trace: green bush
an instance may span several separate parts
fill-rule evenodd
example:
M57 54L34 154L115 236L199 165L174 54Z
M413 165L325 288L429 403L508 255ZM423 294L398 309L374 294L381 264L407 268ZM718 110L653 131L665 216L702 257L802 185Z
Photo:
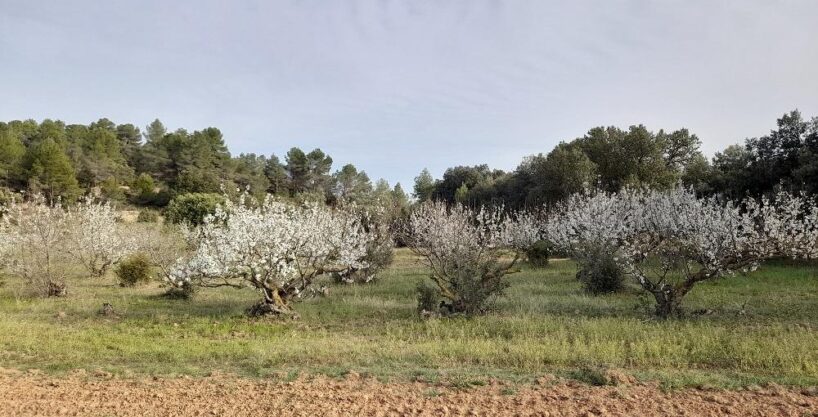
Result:
M193 225L200 225L207 214L213 214L217 208L225 203L225 199L222 195L210 193L190 193L178 195L172 199L165 211L166 220L172 223L181 223Z
M591 366L583 366L569 373L569 376L574 379L592 386L597 386L616 385L617 382L608 377L603 369L590 367Z
M422 281L418 283L416 288L417 292L418 302L417 310L420 315L439 315L440 303L439 290L425 282Z
M550 247L549 243L544 240L539 240L526 250L526 254L529 264L534 267L544 267L548 265L548 263L550 252Z
M156 223L159 217L157 211L145 209L140 211L137 217L137 222L150 223Z
M122 186L117 180L113 178L109 178L100 184L100 192L103 197L108 200L115 201L125 201L126 196Z
M190 300L194 296L195 292L195 287L189 283L185 283L180 286L171 286L161 295L163 298L179 300Z
M451 294L456 294L455 298L446 298L439 287L424 284L418 285L418 311L425 310L434 314L443 316L456 315L474 316L485 313L493 301L502 294L509 285L506 280L500 279L504 276L497 273L496 264L483 264L467 261L457 267L449 269L446 283L447 289Z
M588 252L578 261L580 268L576 276L581 283L586 292L594 295L620 291L624 285L625 274L622 268L615 260L615 255L612 251L601 248L597 248Z
M167 191L158 187L154 180L150 175L143 173L138 176L136 180L132 184L129 199L132 204L143 206L164 207L169 203L170 197Z
M151 266L151 262L147 255L139 252L128 257L119 264L115 270L115 272L120 281L120 285L124 287L130 287L150 280Z

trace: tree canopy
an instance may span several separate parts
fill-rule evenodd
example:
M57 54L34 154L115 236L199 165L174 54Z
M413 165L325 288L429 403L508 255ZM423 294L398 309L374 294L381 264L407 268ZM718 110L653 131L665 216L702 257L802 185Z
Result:
M216 193L248 190L257 196L266 193L299 200L321 201L332 204L343 201L367 204L379 202L406 208L410 199L400 186L374 180L350 163L333 172L333 158L320 149L306 151L294 146L283 156L247 153L231 156L221 131L213 126L190 132L184 129L169 130L158 118L141 129L132 123L118 124L104 118L85 125L64 123L56 119L0 121L0 186L15 191L34 190L71 200L86 192L102 193L113 199L128 199L132 204L164 206L176 195L188 193ZM680 183L694 188L699 195L722 194L730 198L757 197L781 190L814 193L818 190L818 118L807 120L796 109L777 119L777 127L764 136L749 138L708 158L700 152L700 139L686 129L653 131L640 124L625 129L613 126L596 126L580 137L561 143L546 153L525 156L515 170L506 172L484 165L450 167L436 180L426 168L415 179L411 194L417 202L440 200L450 203L457 202L471 206L501 204L513 208L556 204L587 186L613 192L629 187L668 189Z

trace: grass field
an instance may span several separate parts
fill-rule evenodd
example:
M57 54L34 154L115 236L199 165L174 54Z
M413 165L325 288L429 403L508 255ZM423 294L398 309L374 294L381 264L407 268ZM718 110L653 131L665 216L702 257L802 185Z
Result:
M669 387L703 384L730 387L767 382L800 385L818 385L818 276L815 267L780 264L767 265L753 274L700 284L685 301L689 309L713 309L712 313L663 323L650 318L651 301L632 289L623 294L595 297L584 295L574 278L575 266L570 260L555 260L546 269L526 269L510 277L511 287L489 315L470 319L418 319L415 312L415 285L427 275L407 250L400 250L395 263L376 283L360 285L331 285L329 297L308 299L295 306L302 318L297 321L255 321L244 317L243 310L260 297L253 290L203 290L191 301L163 299L158 283L136 288L119 288L114 278L69 280L69 297L60 299L42 299L20 296L20 282L8 277L0 292L0 367L60 372L77 368L106 370L114 373L205 375L215 371L254 376L293 377L299 373L344 374L351 371L384 379L448 380L474 384L491 377L527 381L546 373L570 377L578 375L577 369L603 367L620 369L641 379L658 379ZM104 301L113 304L117 317L96 314Z

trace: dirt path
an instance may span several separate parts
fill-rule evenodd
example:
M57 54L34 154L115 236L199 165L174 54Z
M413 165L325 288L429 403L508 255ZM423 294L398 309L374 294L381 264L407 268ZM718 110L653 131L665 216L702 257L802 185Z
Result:
M722 416L818 416L818 393L814 390L787 389L776 386L739 391L689 390L664 393L655 386L642 384L607 387L593 387L572 383L546 384L513 389L511 385L493 384L464 390L436 387L419 383L384 383L352 376L342 380L319 378L289 382L278 382L222 376L201 378L145 379L118 379L102 373L90 375L78 374L62 377L7 371L0 373L0 416L7 416L275 416L397 416L408 415L431 416L504 416L521 415L544 416Z

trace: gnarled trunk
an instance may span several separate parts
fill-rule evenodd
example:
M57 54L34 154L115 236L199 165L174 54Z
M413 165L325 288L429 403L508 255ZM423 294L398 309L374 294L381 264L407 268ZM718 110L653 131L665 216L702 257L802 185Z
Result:
M293 318L298 318L298 316L290 307L287 293L283 289L277 288L261 288L264 299L252 306L247 310L247 314L252 317L273 316L285 316Z
M62 297L67 295L66 284L52 281L48 281L46 284L46 296L51 297Z
M665 284L660 287L652 291L651 291L657 303L655 310L657 317L665 319L683 316L683 311L681 305L682 300L689 290L689 286L685 285L677 287L667 284Z

